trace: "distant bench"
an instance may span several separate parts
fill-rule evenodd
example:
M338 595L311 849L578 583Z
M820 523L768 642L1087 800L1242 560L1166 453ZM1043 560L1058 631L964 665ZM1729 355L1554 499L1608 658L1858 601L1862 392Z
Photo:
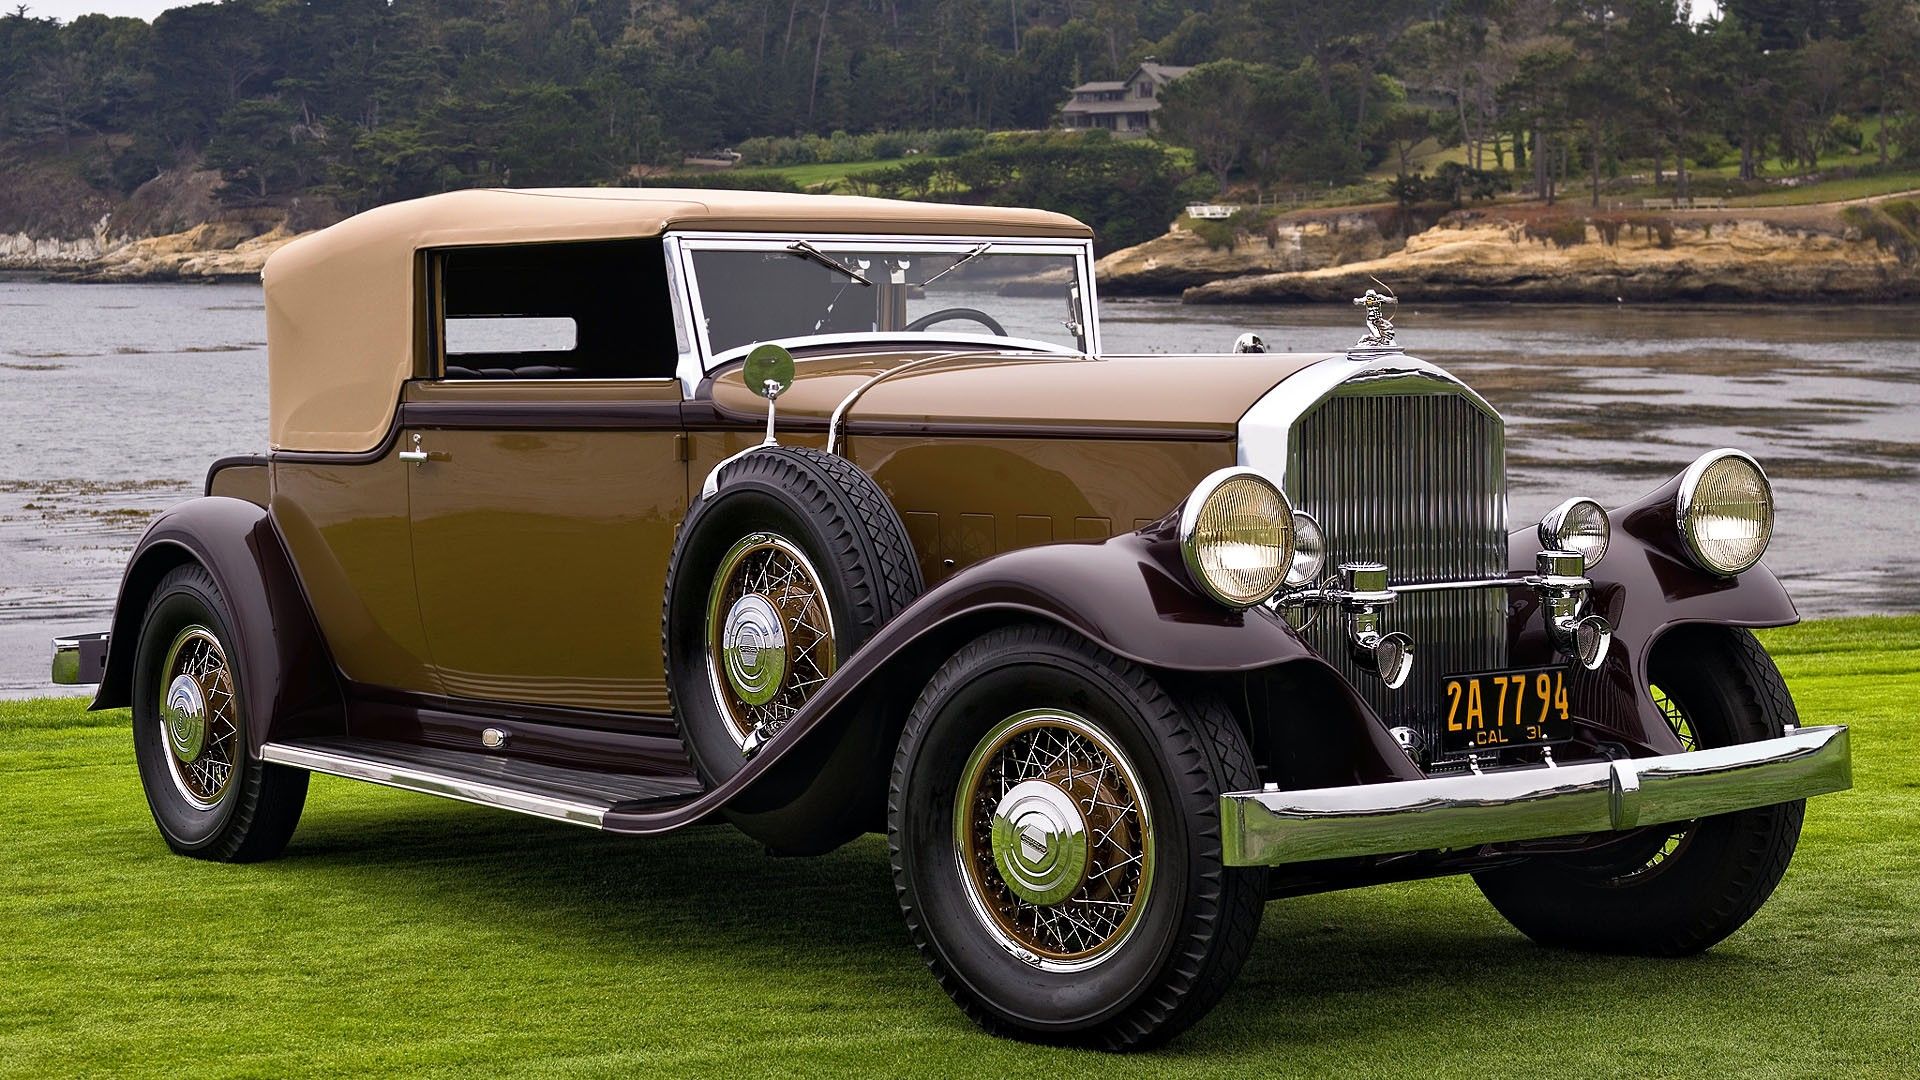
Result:
M1699 197L1686 199L1670 198L1644 198L1639 202L1642 210L1726 209L1727 202L1724 197Z
M1186 207L1186 213L1189 218L1200 220L1221 220L1230 218L1242 208L1237 205L1213 204L1191 204Z

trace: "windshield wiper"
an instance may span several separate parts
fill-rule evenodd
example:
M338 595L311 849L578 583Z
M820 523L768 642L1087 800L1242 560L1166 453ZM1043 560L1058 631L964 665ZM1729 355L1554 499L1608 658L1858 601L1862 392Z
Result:
M920 283L917 287L922 289L975 258L988 252L993 245L989 242L980 244L969 251L952 264Z
M788 252L811 259L843 274L864 286L872 286L872 281L856 270L838 261L806 241L802 240L791 244L786 248Z

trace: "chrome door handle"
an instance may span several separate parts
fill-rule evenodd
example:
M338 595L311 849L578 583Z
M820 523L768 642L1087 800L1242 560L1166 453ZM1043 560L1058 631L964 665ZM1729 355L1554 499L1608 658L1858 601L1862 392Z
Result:
M421 447L422 436L416 433L411 436L412 449L400 451L397 456L400 460L411 463L417 467L426 463L431 460L450 460L450 454L443 452L430 452Z

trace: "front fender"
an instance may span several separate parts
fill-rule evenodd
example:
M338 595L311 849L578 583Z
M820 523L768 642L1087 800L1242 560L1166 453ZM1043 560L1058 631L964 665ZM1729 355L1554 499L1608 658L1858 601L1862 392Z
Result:
M807 792L823 785L857 799L874 784L883 785L893 746L910 705L928 676L966 641L997 625L1023 620L1055 622L1122 657L1159 670L1200 675L1232 675L1300 661L1326 666L1287 624L1261 608L1235 612L1201 595L1189 582L1169 522L1099 542L1072 542L1018 549L977 563L923 594L842 664L805 706L734 775L696 803L662 815L609 815L608 829L650 833L685 824L722 805L755 818L765 835L803 835L807 823L784 820ZM1349 689L1354 717L1363 718L1365 741L1375 756L1410 767L1389 736ZM864 753L842 755L850 774L833 776L826 750L852 737L870 744ZM861 708L875 694L885 694L886 709Z
M241 699L246 705L249 745L254 751L271 738L343 733L345 709L332 667L276 528L265 508L240 499L216 496L191 499L158 514L138 543L123 576L113 618L106 666L92 710L130 706L138 637L149 602L163 576L180 565L196 562L206 569L224 598L237 640L226 644L233 654Z
M1648 693L1650 657L1664 634L1684 624L1707 624L1750 629L1791 625L1800 618L1782 583L1763 563L1735 577L1723 578L1699 569L1687 557L1677 529L1674 505L1681 479L1677 476L1646 497L1610 511L1614 534L1605 557L1589 570L1592 609L1607 618L1614 628L1614 643L1606 664L1596 673L1577 673L1575 691L1584 713L1660 754L1684 750ZM1551 651L1537 599L1530 594L1513 608L1517 657ZM1510 536L1510 565L1514 572L1532 572L1540 544L1533 527Z
M889 653L949 622L991 611L1057 622L1120 656L1149 667L1196 673L1245 672L1312 655L1306 643L1286 624L1263 609L1232 610L1200 594L1189 581L1171 531L1152 527L1099 542L1050 544L1014 550L977 563L928 592L872 639L861 656L884 650Z

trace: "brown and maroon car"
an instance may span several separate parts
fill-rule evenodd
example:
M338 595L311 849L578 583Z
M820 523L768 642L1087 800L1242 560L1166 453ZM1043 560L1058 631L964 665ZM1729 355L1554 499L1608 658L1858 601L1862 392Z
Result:
M778 852L813 853L883 830L911 937L945 989L982 1026L1023 1037L1123 1048L1163 1041L1206 1013L1240 968L1269 899L1393 880L1469 872L1505 918L1542 943L1666 956L1705 950L1752 917L1786 870L1808 797L1850 785L1847 730L1800 726L1782 678L1748 629L1792 623L1796 610L1761 558L1773 526L1772 491L1759 465L1734 449L1707 452L1638 502L1609 510L1580 497L1510 531L1501 416L1467 385L1396 346L1385 296L1365 296L1368 335L1353 349L1280 356L1248 337L1225 355L1119 356L1102 351L1088 229L1052 212L669 189L458 192L374 210L284 247L267 265L271 450L214 464L204 496L160 514L132 555L110 632L55 642L56 679L100 683L95 708L132 706L138 765L159 831L179 853L234 862L280 855L300 817L310 772L345 776L637 836L724 818Z

